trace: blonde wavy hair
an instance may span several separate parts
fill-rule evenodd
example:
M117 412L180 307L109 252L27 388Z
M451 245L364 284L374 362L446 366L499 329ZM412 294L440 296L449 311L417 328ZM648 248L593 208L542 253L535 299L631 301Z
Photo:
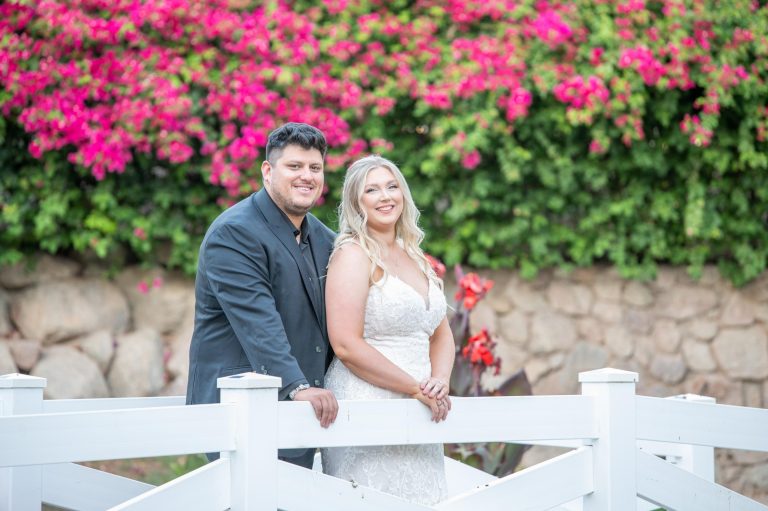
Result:
M383 262L381 244L369 234L367 227L367 216L361 202L367 176L373 169L386 168L393 174L403 194L404 202L403 211L395 226L395 235L407 254L429 278L440 282L420 247L425 233L417 226L420 213L415 204L406 181L401 171L392 161L377 155L370 155L354 162L347 170L343 186L341 202L338 209L339 223L339 233L334 245L334 254L344 243L355 242L364 250L372 263L370 273L370 281L374 282L374 274L377 267L381 267L386 276L388 272Z

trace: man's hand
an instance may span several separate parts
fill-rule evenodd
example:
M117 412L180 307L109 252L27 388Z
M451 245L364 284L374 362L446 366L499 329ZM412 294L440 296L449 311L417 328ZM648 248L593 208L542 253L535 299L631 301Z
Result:
M313 387L297 392L294 397L293 401L309 401L312 405L317 418L323 428L327 428L335 421L338 411L338 403L335 397L331 391L323 388Z

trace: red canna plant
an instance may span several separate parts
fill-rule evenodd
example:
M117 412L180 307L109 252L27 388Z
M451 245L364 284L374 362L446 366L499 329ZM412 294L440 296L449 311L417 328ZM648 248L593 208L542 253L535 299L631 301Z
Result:
M495 353L496 343L487 329L483 327L478 331L473 329L470 316L477 304L484 298L494 285L492 280L485 279L472 272L465 274L462 268L457 265L455 271L458 288L455 297L456 303L450 322L456 345L456 358L450 383L452 396L509 396L532 395L532 388L522 367L505 380L494 390L487 390L482 383L483 375L490 370L495 376L501 372L502 360ZM516 444L496 443L484 443L482 444L450 444L445 447L449 455L484 471L499 476L503 476L514 472L528 446ZM439 260L429 257L430 262L438 275L445 274L445 268Z

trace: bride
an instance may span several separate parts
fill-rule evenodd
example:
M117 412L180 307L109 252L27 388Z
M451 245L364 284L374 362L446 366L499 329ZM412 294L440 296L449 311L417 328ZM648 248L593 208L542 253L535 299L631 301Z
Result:
M454 342L446 317L446 303L441 284L419 246L424 234L417 225L419 215L404 177L394 163L379 156L368 156L352 164L346 174L339 214L340 219L339 234L327 273L326 304L329 337L336 356L326 374L325 385L339 399L382 399L415 398L429 408L432 420L438 422L446 419L451 404L447 386L454 360ZM325 473L393 494L410 501L430 505L445 497L446 484L442 444L332 448L322 450L322 462Z

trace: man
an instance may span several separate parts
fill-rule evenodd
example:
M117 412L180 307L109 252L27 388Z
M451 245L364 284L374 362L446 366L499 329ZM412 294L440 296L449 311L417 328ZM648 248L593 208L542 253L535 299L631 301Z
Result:
M327 149L325 137L318 129L303 123L289 123L270 133L262 167L263 189L225 211L209 227L200 249L195 291L196 296L195 325L191 343L187 404L220 402L216 378L251 371L282 377L279 398L310 402L321 425L327 428L336 418L338 403L331 392L322 388L324 374L332 357L326 329L324 298L324 278L335 234L308 212L322 193L324 181L324 159ZM311 469L315 449L280 450L280 458ZM209 459L215 459L218 454L209 454Z

